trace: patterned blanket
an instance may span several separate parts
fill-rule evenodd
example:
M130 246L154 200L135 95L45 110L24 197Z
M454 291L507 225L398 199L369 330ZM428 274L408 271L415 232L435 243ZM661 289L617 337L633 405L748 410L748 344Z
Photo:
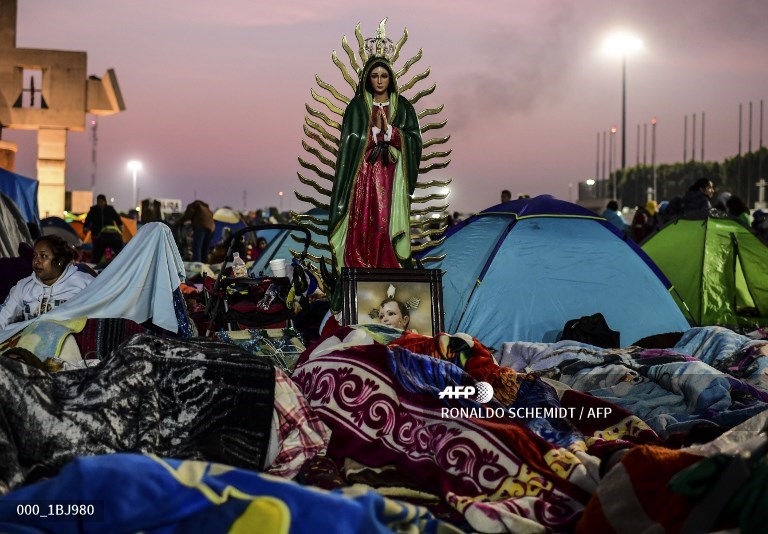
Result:
M546 528L558 531L571 529L597 485L597 459L589 451L622 438L639 440L656 438L639 419L617 409L614 419L601 418L583 426L586 436L570 420L553 421L554 417L511 417L504 415L508 408L544 407L581 409L587 397L571 396L569 405L561 405L553 389L536 377L511 377L508 369L499 368L485 348L470 337L438 336L434 338L388 333L385 328L367 327L341 328L303 353L292 376L313 408L332 429L328 455L342 468L348 480L363 478L358 473L369 472L365 482L392 493L399 485L398 496L428 503L436 511L447 504L467 528L482 531L536 531ZM494 380L501 385L503 404L496 398L482 405L473 400L438 396L447 386L475 385L479 379ZM417 354L403 347L410 346L432 355Z
M362 533L419 532L442 534L456 534L460 531L435 519L426 509L385 498L375 492L354 488L331 492L302 486L288 481L221 464L165 459L153 455L118 454L74 459L56 478L25 487L0 500L0 532L56 532L62 534L115 532L192 533L232 532L313 534L320 532ZM62 513L75 505L84 512L79 516L53 515L43 518L33 514L21 515L16 511L19 504L31 507L33 503L48 513L48 504L61 505Z
M274 400L274 368L267 359L255 358L231 345L204 339L180 340L141 334L130 339L97 367L50 374L9 358L0 359L0 495L20 485L55 473L74 456L104 454L119 451L146 452L183 459L205 459L258 470L263 467L268 447Z
M576 390L588 393L622 407L642 419L664 438L676 433L685 433L695 429L709 428L722 431L743 422L768 408L768 340L756 341L721 327L701 327L688 330L675 346L669 349L644 349L637 347L622 349L603 349L570 341L562 341L554 344L517 342L504 344L501 364L512 369L533 372L537 375L557 380Z

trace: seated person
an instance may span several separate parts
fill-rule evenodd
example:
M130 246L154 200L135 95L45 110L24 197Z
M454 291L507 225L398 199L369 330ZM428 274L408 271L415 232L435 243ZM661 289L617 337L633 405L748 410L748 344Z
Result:
M53 235L46 235L36 239L32 261L33 274L19 281L11 290L5 301L0 307L0 332L12 323L30 319L42 314L62 304L75 295L93 281L93 276L79 270L73 263L78 254L60 237Z

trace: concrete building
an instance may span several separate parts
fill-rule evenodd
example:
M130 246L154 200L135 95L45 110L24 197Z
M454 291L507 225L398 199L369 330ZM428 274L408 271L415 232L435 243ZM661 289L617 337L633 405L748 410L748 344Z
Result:
M46 213L61 216L65 208L66 174L66 145L68 131L84 131L86 127L86 114L109 115L126 110L114 70L110 69L100 78L87 75L87 52L82 52L21 48L16 48L17 0L0 0L0 167L14 172L17 145L2 140L2 128L33 130L38 132L37 179L39 183L38 199L41 217Z

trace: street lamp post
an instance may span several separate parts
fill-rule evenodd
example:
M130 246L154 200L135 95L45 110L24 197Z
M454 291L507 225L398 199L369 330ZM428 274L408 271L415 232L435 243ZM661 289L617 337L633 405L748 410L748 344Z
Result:
M138 205L137 192L137 175L138 171L142 170L143 166L141 162L137 160L132 160L128 162L128 169L132 172L133 184L133 194L132 199L133 203L131 209L135 209Z
M657 186L657 180L656 157L656 125L657 121L655 116L652 119L652 149L651 153L653 182L654 200L659 201L659 196Z
M616 127L612 125L610 132L609 155L609 176L612 180L612 199L618 200L616 193L616 172L614 171L615 141Z
M638 38L632 35L625 33L617 33L610 36L605 42L604 49L610 53L620 55L622 62L622 122L621 145L621 169L624 169L626 164L626 62L628 53L642 49L642 41Z

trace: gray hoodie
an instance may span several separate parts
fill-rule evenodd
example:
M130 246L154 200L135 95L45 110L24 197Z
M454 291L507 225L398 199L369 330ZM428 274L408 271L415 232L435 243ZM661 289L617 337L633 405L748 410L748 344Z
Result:
M19 321L33 318L61 305L85 288L94 278L89 274L79 271L76 266L70 264L66 268L59 279L53 284L49 286L42 283L35 273L21 280L12 288L7 298L0 308L0 331L4 330L9 324Z

